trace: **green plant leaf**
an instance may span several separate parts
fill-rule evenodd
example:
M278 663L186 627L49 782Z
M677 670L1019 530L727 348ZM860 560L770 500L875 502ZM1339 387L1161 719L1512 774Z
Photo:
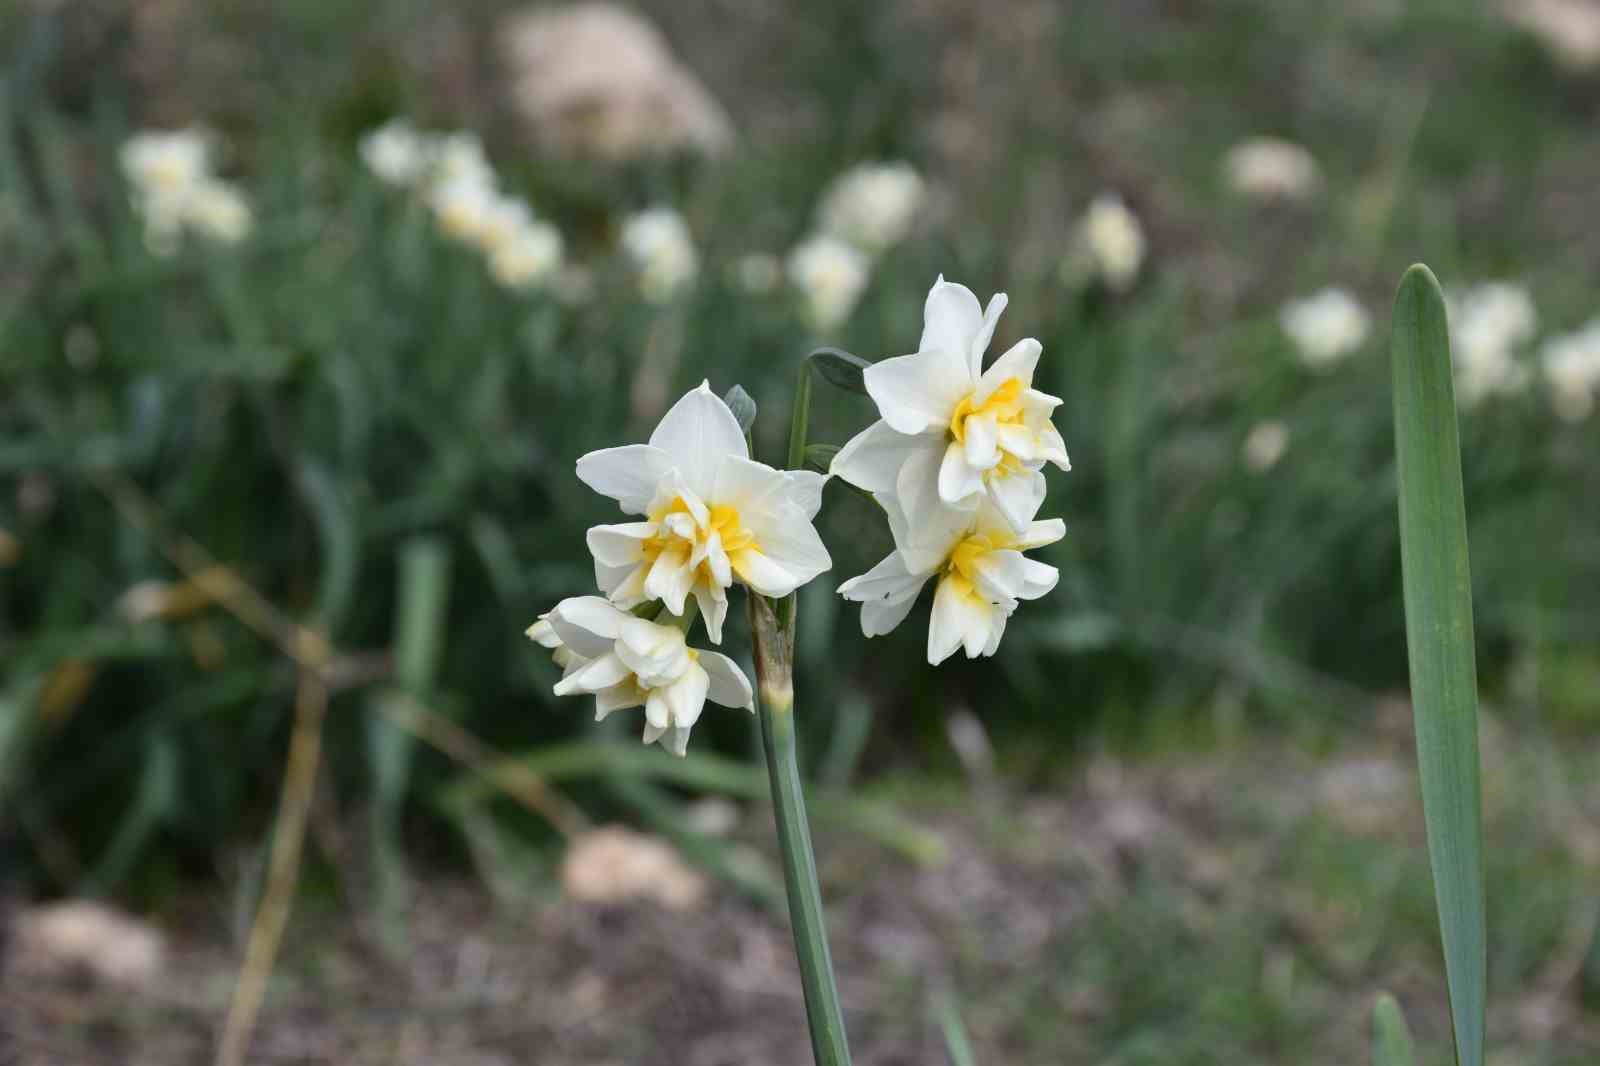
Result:
M1486 925L1482 855L1474 632L1461 467L1445 305L1437 280L1425 266L1411 266L1400 283L1393 314L1392 349L1404 602L1417 749L1428 844L1441 929L1458 1063L1462 1066L1482 1066L1486 993Z
M758 411L756 402L741 385L735 384L725 393L724 400L738 421L741 432L749 435Z
M828 473L833 460L841 449L837 446L822 444L811 444L806 446L804 453L805 466L822 473Z
M1414 1066L1414 1057L1412 1039L1399 1004L1392 995L1386 992L1379 995L1374 1005L1372 1016L1372 1066Z
M845 351L833 348L822 348L813 352L807 357L812 367L826 382L840 389L865 395L864 370L872 365L869 361Z

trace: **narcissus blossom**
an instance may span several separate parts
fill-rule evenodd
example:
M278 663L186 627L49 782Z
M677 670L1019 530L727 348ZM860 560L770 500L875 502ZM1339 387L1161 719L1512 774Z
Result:
M637 269L641 294L651 303L666 304L687 289L699 274L699 258L688 224L680 213L670 207L654 207L630 216L623 224L620 235L621 247Z
M1360 347L1370 332L1370 317L1360 303L1348 290L1338 287L1327 287L1308 297L1285 303L1279 314L1280 326L1294 344L1304 365L1315 370L1329 368Z
M510 288L531 288L554 282L563 262L563 242L560 232L549 224L534 220L527 220L503 241L499 242L488 252L491 273L499 283Z
M858 302L870 278L870 261L865 254L843 240L823 233L805 239L789 253L786 266L789 278L801 298L804 315L813 328L824 331L834 329L848 319Z
M1070 247L1061 267L1062 279L1069 284L1079 284L1097 279L1113 292L1120 293L1129 289L1137 278L1144 261L1147 243L1143 227L1134 213L1116 193L1103 193L1092 201L1078 224Z
M898 243L906 236L924 199L925 182L915 168L904 162L862 164L849 169L833 182L819 207L818 219L822 232L843 240L868 253L879 254Z
M1065 534L1061 519L1033 520L1038 505L1035 501L1020 531L988 501L971 513L942 509L925 525L914 526L894 495L878 494L874 496L887 513L897 549L868 572L844 583L838 590L846 599L862 603L861 627L868 638L890 632L905 619L926 581L937 579L927 645L927 660L935 666L963 647L968 659L995 654L1008 620L1021 601L1037 599L1053 589L1059 577L1057 569L1026 557L1023 552L1056 542Z
M423 180L434 163L435 153L432 139L419 131L403 118L394 118L363 135L359 144L359 152L365 164L381 180L392 185L411 186Z
M1596 318L1577 332L1552 337L1543 347L1541 361L1555 411L1564 421L1577 422L1588 418L1594 409L1596 393L1600 391L1600 318Z
M1460 407L1470 411L1492 394L1507 395L1522 391L1531 382L1530 370L1516 358L1517 350L1533 338L1538 329L1538 313L1528 289L1513 282L1499 281L1479 284L1447 294L1451 348L1456 377L1456 396Z
M1020 340L984 370L981 363L1008 297L997 293L983 312L973 292L940 277L931 290L925 308L925 328L916 354L876 362L865 371L865 385L882 418L847 443L831 464L831 473L874 494L894 495L913 529L938 521L940 509L975 510L982 501L990 502L1020 534L1037 511L1045 490L1042 468L1047 461L1066 471L1071 468L1062 438L1049 419L1061 400L1031 387L1041 347L1037 339Z
M555 695L594 694L598 721L617 710L640 706L645 709L644 743L659 742L676 755L684 755L691 730L708 699L723 706L754 710L752 686L738 666L721 653L688 648L683 630L634 616L599 597L587 596L564 599L528 631L541 646L551 647L564 676L554 687Z
M820 507L824 476L810 472L777 470L750 459L745 437L728 405L703 383L668 410L646 443L587 453L577 463L577 476L596 491L617 500L624 512L644 517L642 521L596 526L587 532L598 584L615 605L627 609L659 598L673 615L683 615L687 596L694 595L712 641L719 644L727 606L726 590L737 580L765 597L785 596L829 568L832 560L811 522Z
M156 255L173 255L185 230L225 243L234 243L246 237L252 229L253 215L248 201L235 186L212 175L211 141L205 132L193 128L179 131L144 131L129 138L122 148L119 161L131 187L133 204L144 222L146 244Z

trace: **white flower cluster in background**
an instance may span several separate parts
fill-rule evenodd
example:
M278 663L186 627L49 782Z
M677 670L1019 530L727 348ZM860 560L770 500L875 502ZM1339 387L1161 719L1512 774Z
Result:
M1347 289L1329 286L1308 297L1288 302L1280 311L1279 319L1281 327L1295 345L1303 365L1318 370L1331 367L1356 350L1366 341L1370 331L1370 317L1360 303Z
M1600 318L1595 318L1576 332L1555 336L1546 341L1541 353L1541 364L1554 410L1564 421L1577 422L1588 418L1596 407L1596 394L1600 392Z
M620 241L623 251L636 270L641 293L647 301L657 304L669 304L690 288L699 275L699 258L689 226L683 216L671 207L655 206L632 215L625 220L621 228Z
M1290 428L1284 422L1275 419L1259 422L1252 427L1244 441L1243 452L1246 466L1252 473L1264 473L1274 467L1287 452L1291 438Z
M132 190L133 205L144 223L146 244L153 254L168 256L177 251L185 230L222 243L236 243L250 234L254 218L248 201L235 185L214 175L210 136L202 130L190 128L176 131L144 131L133 135L122 145L119 162Z
M849 318L869 282L875 259L906 238L926 198L926 183L916 169L904 162L864 163L848 169L831 183L818 205L815 232L802 239L786 257L786 274L800 299L803 315L811 327L822 332L835 329Z
M1269 201L1304 201L1318 193L1322 183L1320 168L1311 153L1301 145L1275 137L1253 137L1233 145L1224 158L1223 169L1228 186L1235 192L1250 198Z
M1510 395L1521 391L1530 383L1530 371L1517 358L1517 352L1537 334L1538 315L1530 293L1524 287L1507 281L1485 282L1447 295L1451 351L1455 370L1456 395L1459 407L1470 411L1491 395Z
M750 458L745 434L728 405L703 383L669 409L647 442L588 453L578 460L577 476L636 520L592 527L586 535L601 596L581 596L562 601L528 630L529 637L550 650L564 673L555 694L594 694L598 719L622 708L644 707L646 744L657 741L680 756L706 701L753 710L752 689L740 668L724 655L687 646L686 636L698 614L711 643L721 644L730 588L740 583L759 596L784 597L831 567L831 559L813 525L826 477L814 472L777 470Z
M1147 250L1147 243L1143 227L1137 216L1116 193L1106 192L1094 198L1077 224L1061 266L1061 277L1067 285L1078 286L1097 281L1113 293L1122 293L1131 288L1142 268Z
M982 363L1008 297L997 293L984 311L972 291L940 278L927 296L924 331L916 354L875 362L864 371L865 385L882 419L849 441L833 460L831 473L871 494L885 511L896 550L868 572L842 584L839 593L862 604L861 626L868 637L889 632L903 622L927 581L937 582L926 649L929 662L937 665L962 647L969 658L994 654L1009 618L1022 601L1040 598L1056 585L1058 571L1023 554L1059 540L1065 533L1061 519L1037 520L1046 491L1044 464L1071 469L1062 439L1050 416L1061 400L1031 387L1042 346L1034 339L1021 340L984 368Z
M413 191L428 205L441 232L481 252L492 276L504 287L521 290L551 286L557 280L563 265L564 243L558 228L537 218L525 200L500 192L497 176L476 135L469 132L437 134L417 130L407 120L396 118L365 134L358 149L365 164L381 181Z

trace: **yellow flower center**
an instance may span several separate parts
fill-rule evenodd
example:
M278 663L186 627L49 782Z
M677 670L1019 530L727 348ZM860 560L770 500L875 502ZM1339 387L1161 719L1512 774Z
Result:
M966 435L966 421L969 417L991 415L998 424L1021 425L1025 419L1021 399L1026 387L1020 378L1008 378L980 405L974 405L973 400L974 393L970 393L957 404L949 425L949 433L956 442L964 443Z
M641 549L648 563L653 564L656 558L664 552L688 556L714 533L718 535L724 552L730 556L743 550L757 547L756 537L742 524L737 508L726 505L719 505L709 508L708 528L703 529L696 523L693 528L693 538L686 538L667 528L665 524L667 518L675 514L693 515L682 497L676 497L670 504L649 516L659 527L658 532L642 542ZM711 577L710 558L701 561L697 569L697 576Z
M976 588L978 580L978 562L990 553L1008 548L1012 542L1002 534L995 533L981 534L974 533L966 537L952 549L944 565L944 580L951 582L958 592L968 597L979 598Z

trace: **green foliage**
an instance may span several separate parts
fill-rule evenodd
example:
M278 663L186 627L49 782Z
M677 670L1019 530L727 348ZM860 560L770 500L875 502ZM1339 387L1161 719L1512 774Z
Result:
M1487 978L1485 905L1477 724L1477 690L1471 584L1448 328L1443 294L1429 269L1418 264L1406 272L1397 293L1393 322L1394 405L1406 625L1418 759L1430 855L1444 948L1458 1061L1464 1066L1482 1066Z
M1415 1061L1413 1053L1411 1035L1398 1002L1389 993L1381 993L1375 1001L1372 1013L1373 1045L1372 1058L1373 1066L1413 1066Z

